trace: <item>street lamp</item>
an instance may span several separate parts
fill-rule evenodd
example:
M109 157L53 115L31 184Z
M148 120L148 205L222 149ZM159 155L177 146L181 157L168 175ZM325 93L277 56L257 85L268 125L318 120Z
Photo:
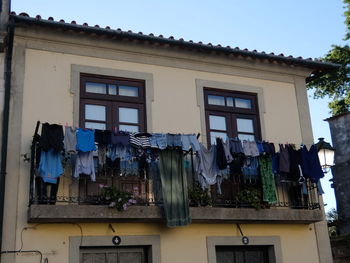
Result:
M324 141L324 138L320 138L318 139L319 141L314 145L316 146L318 151L318 155L322 169L324 173L328 173L330 170L330 169L334 164L334 154L335 150L328 142Z

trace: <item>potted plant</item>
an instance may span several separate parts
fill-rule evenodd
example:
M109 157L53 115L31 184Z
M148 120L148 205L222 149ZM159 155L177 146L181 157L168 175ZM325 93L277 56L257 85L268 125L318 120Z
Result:
M131 205L136 204L136 201L131 193L119 190L115 187L103 185L100 185L101 191L101 197L107 202L109 202L109 207L111 208L115 207L116 208L120 211L124 211Z

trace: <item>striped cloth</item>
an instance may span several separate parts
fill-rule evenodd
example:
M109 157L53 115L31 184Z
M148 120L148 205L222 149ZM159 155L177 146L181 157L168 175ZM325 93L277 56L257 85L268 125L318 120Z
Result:
M129 142L134 146L144 148L149 148L151 147L150 140L149 136L145 135L140 135L143 133L131 133L130 135Z

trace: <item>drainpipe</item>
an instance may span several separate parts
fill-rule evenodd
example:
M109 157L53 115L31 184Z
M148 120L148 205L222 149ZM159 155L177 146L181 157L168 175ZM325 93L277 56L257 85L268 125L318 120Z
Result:
M14 37L15 23L14 18L10 17L8 26L8 30L5 61L4 84L5 89L4 98L3 118L2 127L1 155L0 178L0 251L2 247L3 233L3 227L5 196L5 185L7 161L8 138L9 124L10 103L11 87L11 79L13 44ZM1 257L0 260L1 263Z

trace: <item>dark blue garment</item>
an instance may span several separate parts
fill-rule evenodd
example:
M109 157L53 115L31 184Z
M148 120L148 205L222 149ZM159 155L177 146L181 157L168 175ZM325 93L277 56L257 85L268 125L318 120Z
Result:
M85 152L94 151L96 150L95 141L95 132L94 130L86 129L79 128L76 135L77 137L77 144L76 148L78 151Z
M305 145L301 148L301 165L304 177L309 178L314 182L318 182L320 178L324 178L324 174L321 167L318 156L318 152L316 146L312 145L308 151Z
M260 154L264 153L263 143L260 141L256 141L257 147L258 149Z
M279 153L276 153L272 155L272 172L275 174L279 174Z
M258 158L256 157L249 157L251 156L245 158L244 164L242 168L242 172L245 178L254 179L258 179L259 173L259 165Z

